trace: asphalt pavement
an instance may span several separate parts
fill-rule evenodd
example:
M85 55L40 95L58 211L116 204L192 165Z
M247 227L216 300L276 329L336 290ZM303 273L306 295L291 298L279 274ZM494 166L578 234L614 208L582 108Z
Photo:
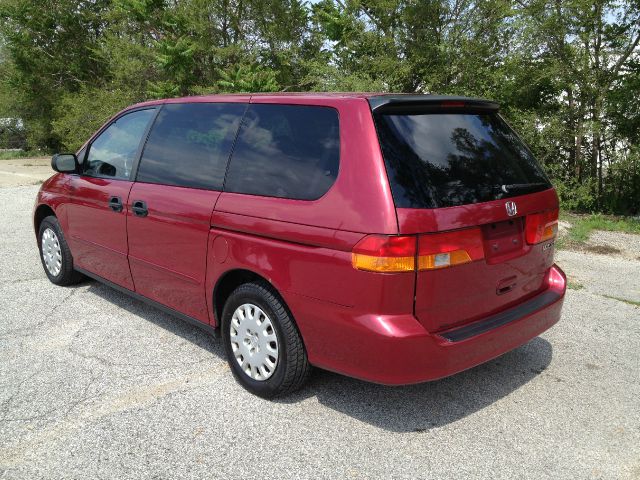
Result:
M398 388L380 386L317 370L304 390L273 403L252 396L235 383L228 368L220 342L195 327L91 280L68 289L49 284L40 264L30 217L37 185L0 187L0 479L295 478L458 478L479 479L640 478L640 308L632 303L640 289L640 259L575 252L557 252L558 261L578 286L568 291L561 321L547 333L489 363L440 381Z

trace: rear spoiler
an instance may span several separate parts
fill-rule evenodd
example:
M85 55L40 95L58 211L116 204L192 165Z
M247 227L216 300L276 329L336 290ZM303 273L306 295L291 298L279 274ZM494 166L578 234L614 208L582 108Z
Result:
M494 113L499 111L499 103L482 99L454 96L422 95L380 95L369 97L368 99L371 109L375 113L423 113L449 111L453 112L457 111L485 113Z

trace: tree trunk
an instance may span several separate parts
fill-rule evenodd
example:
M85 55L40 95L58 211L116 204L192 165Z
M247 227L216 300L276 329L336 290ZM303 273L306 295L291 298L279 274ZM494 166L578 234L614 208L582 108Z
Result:
M574 109L575 107L575 103L573 93L573 88L569 88L567 91L568 102L569 112L569 127L573 135L573 144L570 148L567 169L568 172L576 172L577 144L577 139L575 125L576 122Z
M575 151L575 176L580 184L582 181L582 177L583 173L582 168L582 155L583 131L583 117L582 110L580 107L576 124Z
M590 176L593 178L597 178L597 203L599 207L601 207L602 193L602 174L601 149L600 117L602 101L600 95L596 95L593 102L592 109L592 144L590 168Z
M598 197L600 206L602 209L603 203L602 205L603 199L603 165L602 144L601 139L600 132L598 132L596 144L595 148L596 148L598 160Z
M592 107L592 125L593 139L591 169L592 177L598 177L597 200L597 205L602 208L602 180L601 143L601 118L602 103L601 88L603 76L601 70L601 64L600 60L602 40L603 22L603 3L599 1L594 4L595 32L595 36L593 56L594 60L594 71L595 89Z

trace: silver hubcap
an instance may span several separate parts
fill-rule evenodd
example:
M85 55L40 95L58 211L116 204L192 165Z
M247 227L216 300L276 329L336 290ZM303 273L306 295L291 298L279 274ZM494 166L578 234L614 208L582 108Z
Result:
M269 318L260 308L255 305L247 303L238 307L232 316L229 335L233 353L238 364L246 375L255 380L264 381L274 374L277 365L279 354L277 338L272 322Z
M52 276L56 276L60 273L62 264L62 255L59 240L55 232L51 228L47 228L43 233L41 242L42 256L46 267L48 271Z

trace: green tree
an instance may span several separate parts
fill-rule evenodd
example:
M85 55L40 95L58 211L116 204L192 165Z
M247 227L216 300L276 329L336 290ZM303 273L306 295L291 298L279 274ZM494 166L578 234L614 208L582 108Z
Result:
M36 147L56 148L60 141L52 131L51 125L54 107L61 94L79 90L82 85L104 75L104 66L93 54L104 27L102 16L108 4L105 0L81 1L62 0L54 2L42 0L4 0L0 5L0 31L3 38L8 59L3 63L11 63L3 68L3 84L8 85L14 98L12 107L13 115L20 117L27 127L30 145Z
M564 205L572 209L636 213L640 207L640 95L640 4L635 0L329 0L308 3L302 0L185 0L177 3L163 0L2 0L0 7L0 115L24 120L31 147L73 149L109 116L124 105L146 99L205 93L318 90L428 92L486 97L500 101L506 118L516 127L554 178Z

